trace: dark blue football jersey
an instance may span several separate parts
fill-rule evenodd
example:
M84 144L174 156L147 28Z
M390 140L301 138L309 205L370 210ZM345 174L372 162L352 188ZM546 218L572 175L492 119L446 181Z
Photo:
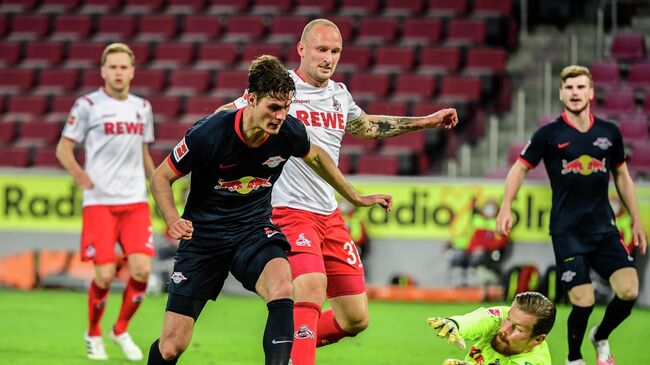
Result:
M303 123L291 116L287 116L277 135L268 135L260 147L252 148L247 145L242 134L242 109L225 111L205 117L194 124L170 154L167 161L174 171L180 175L191 174L190 190L182 217L193 222L195 236L209 238L220 237L221 233L240 231L248 226L270 218L272 209L270 200L273 186L279 177L286 162L291 156L304 157L310 151L310 142Z
M614 214L609 203L608 192L611 170L620 166L625 160L624 148L620 131L615 124L590 116L591 122L589 130L583 133L570 124L564 113L554 121L541 127L537 130L521 153L519 160L531 169L543 160L552 187L552 204L550 222L550 235L589 235L617 231Z

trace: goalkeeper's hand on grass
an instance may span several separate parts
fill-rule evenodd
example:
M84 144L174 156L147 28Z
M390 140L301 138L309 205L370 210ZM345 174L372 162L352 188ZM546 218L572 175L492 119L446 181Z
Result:
M456 345L461 349L466 349L466 344L464 340L461 336L458 328L456 324L453 320L447 318L437 317L434 317L427 319L427 323L434 329L438 331L437 336L443 338L447 338L447 343Z
M451 359L445 359L447 360L443 361L442 365L475 365L475 363L466 361L465 360Z

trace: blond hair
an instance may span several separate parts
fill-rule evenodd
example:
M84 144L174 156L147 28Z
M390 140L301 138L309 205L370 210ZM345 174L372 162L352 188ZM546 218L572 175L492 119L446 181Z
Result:
M514 302L520 310L536 317L537 321L532 329L532 336L534 337L543 334L549 334L555 322L556 314L556 308L555 304L541 293L528 291L520 293L515 296Z
M571 65L566 67L562 70L560 74L561 82L561 87L568 78L572 78L580 76L587 76L589 80L590 87L593 87L593 79L591 74L588 68L583 66L575 65Z
M340 31L336 24L331 21L326 19L321 18L319 19L315 19L308 23L304 28L301 37L300 41L304 43L305 43L310 32L312 28L316 25L323 25L328 26L334 28L340 35Z
M102 54L101 61L101 65L104 66L106 62L108 55L116 53L126 53L130 57L132 66L136 65L135 64L135 57L133 52L127 44L121 43L112 43L107 46L104 50Z

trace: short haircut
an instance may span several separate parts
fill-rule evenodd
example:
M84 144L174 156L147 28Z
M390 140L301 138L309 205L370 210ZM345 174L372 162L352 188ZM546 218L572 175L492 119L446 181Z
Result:
M116 53L126 53L130 57L132 66L135 66L135 57L133 52L127 44L121 43L112 43L107 46L104 50L102 54L101 61L101 65L104 66L106 62L108 55Z
M263 55L252 61L249 71L248 80L248 92L254 94L260 99L266 96L270 96L278 100L285 99L291 99L295 93L295 84L288 71L278 58L268 55Z
M340 35L340 31L336 24L331 21L326 19L320 18L321 19L316 19L309 22L304 28L301 37L300 41L304 43L306 42L308 35L313 27L320 24L334 28Z
M554 303L542 294L537 292L527 291L529 292L523 292L516 295L514 301L518 308L524 312L537 317L537 321L533 327L531 336L534 337L543 334L548 334L551 330L554 324L556 316L556 307Z
M590 86L593 87L593 79L591 74L588 68L583 66L575 65L571 65L566 67L562 70L560 74L561 82L561 87L568 78L572 78L584 75L588 77Z

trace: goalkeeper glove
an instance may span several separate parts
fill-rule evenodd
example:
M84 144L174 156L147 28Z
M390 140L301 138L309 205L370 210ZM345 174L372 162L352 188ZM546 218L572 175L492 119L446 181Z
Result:
M465 360L451 359L447 359L441 364L444 365L475 365L475 363L466 361Z
M447 342L450 344L454 344L461 349L466 349L466 344L464 340L461 336L458 328L456 324L453 320L446 318L438 317L434 317L427 319L427 323L434 329L438 330L438 337L447 338Z

